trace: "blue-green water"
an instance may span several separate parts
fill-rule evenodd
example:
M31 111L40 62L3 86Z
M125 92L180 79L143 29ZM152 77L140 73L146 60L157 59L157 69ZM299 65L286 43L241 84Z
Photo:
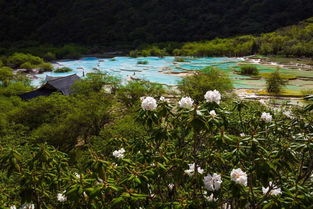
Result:
M265 79L256 79L252 80L249 76L238 75L234 70L238 70L241 68L238 65L242 63L243 59L239 58L216 57L196 58L190 59L192 58L185 59L184 62L176 62L174 57L166 57L162 58L154 57L142 57L138 58L122 57L116 57L113 59L107 58L103 59L91 57L87 57L78 60L62 61L58 61L55 65L58 67L68 67L74 70L72 72L64 73L60 73L48 72L36 75L37 79L32 80L32 84L35 86L40 86L42 82L44 82L46 75L57 77L70 75L75 73L82 78L83 74L100 72L107 73L111 75L119 77L125 82L130 79L130 77L146 80L152 82L170 85L175 85L183 78L178 74L166 74L166 72L175 73L179 73L188 72L196 70L200 70L206 67L213 66L227 73L232 80L235 88L254 89L265 89ZM306 81L302 80L293 80L295 81L290 81L286 89L298 91L312 89L313 85L313 81L311 80ZM312 72L308 71L303 71L283 68L279 71L284 74L293 75L303 77L313 77ZM267 73L275 70L275 66L257 65L259 69L260 73ZM137 64L138 61L147 61L149 64Z
M58 67L68 67L74 70L72 72L62 73L46 72L46 73L37 75L38 79L33 80L33 85L39 86L46 76L46 75L58 77L59 76L67 76L75 73L82 78L83 72L83 68L85 74L98 71L119 77L124 80L127 80L130 76L141 79L162 84L173 85L177 84L182 78L178 75L165 74L159 71L165 70L163 71L166 72L166 68L171 70L168 72L187 72L191 70L199 70L209 66L215 66L223 70L228 71L232 67L236 66L241 59L237 58L229 58L225 57L213 58L205 58L185 59L185 62L175 62L175 57L167 57L163 58L153 57L142 57L138 58L122 57L116 57L112 59L107 58L103 59L91 57L88 57L77 60L63 61L56 62ZM136 63L139 61L149 61L146 65Z

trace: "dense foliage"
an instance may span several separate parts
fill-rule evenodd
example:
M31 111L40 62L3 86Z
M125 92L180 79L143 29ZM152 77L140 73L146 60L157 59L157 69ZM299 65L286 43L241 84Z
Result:
M74 71L70 68L66 67L62 67L55 69L54 72L59 73L69 72Z
M227 92L232 91L233 87L231 79L227 76L227 74L222 71L215 68L207 68L202 70L195 72L193 76L188 76L184 78L180 81L180 85L178 86L179 90L183 93L183 95L189 96L196 100L197 101L201 101L203 98L203 96L207 90L218 90L223 93L229 91Z
M258 68L256 66L252 65L243 65L241 66L240 67L240 74L243 75L258 75L259 73Z
M285 105L275 109L263 102L243 101L232 95L228 96L227 88L220 88L222 94L206 81L214 80L221 84L228 82L227 76L214 69L200 71L205 79L201 81L197 73L191 82L192 91L186 91L180 100L174 99L170 100L161 96L169 93L164 87L146 82L134 81L122 85L119 79L102 74L88 74L86 78L77 82L73 87L73 95L66 96L56 93L47 97L38 97L29 101L22 101L16 95L30 90L29 81L22 74L14 74L7 67L5 73L1 73L0 92L0 190L0 207L7 208L11 206L37 208L208 208L312 208L313 182L311 176L313 172L312 160L313 154L313 118L309 108L305 113L301 107L290 108Z
M37 69L41 71L41 72L46 71L52 71L53 67L50 63L46 62L41 58L40 57L29 54L19 53L15 53L9 56L5 56L1 57L1 61L2 65L4 65L10 67L14 69L28 69L26 70Z
M38 41L55 44L73 43L93 45L100 43L106 45L114 46L118 43L132 43L136 46L141 43L146 43L170 41L192 41L209 39L217 37L227 37L242 34L253 34L272 31L280 27L293 24L312 15L313 5L312 0L281 0L277 1L265 0L238 0L234 1L224 0L201 0L197 1L191 0L173 0L169 1L161 0L157 1L151 0L147 1L129 0L131 1L117 0L50 0L18 1L2 0L0 4L1 11L0 18L0 40L5 42Z
M287 80L283 79L280 74L279 71L279 69L277 69L277 70L271 73L269 77L269 78L266 79L267 92L272 93L279 94L281 91L283 86L287 84L288 83Z
M168 44L159 44L143 47L143 50L137 50L137 54L144 56L148 53L152 47L155 50L164 51L163 56L169 54L179 56L183 55L186 56L239 56L243 56L255 54L270 55L295 56L296 57L302 56L313 57L313 18L310 18L296 25L286 27L270 33L265 33L256 36L250 35L237 36L230 38L217 38L208 41L194 42L188 42L180 45ZM145 54L142 53L144 50Z

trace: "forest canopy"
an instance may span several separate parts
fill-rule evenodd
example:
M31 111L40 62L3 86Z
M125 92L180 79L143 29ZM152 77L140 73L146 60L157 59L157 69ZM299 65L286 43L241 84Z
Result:
M61 0L50 1L46 0L38 0L30 1L20 0L16 1L2 0L0 4L1 11L0 16L0 38L3 42L3 46L9 43L28 41L37 41L41 43L58 44L72 43L89 45L104 44L113 46L117 44L132 44L136 47L142 43L149 43L169 41L174 41L178 42L206 40L218 37L227 37L245 34L257 34L265 32L269 32L281 27L294 24L311 16L313 8L313 2L309 0L236 0L232 1L226 0L201 0L197 1L191 0L152 0L148 1L136 0Z

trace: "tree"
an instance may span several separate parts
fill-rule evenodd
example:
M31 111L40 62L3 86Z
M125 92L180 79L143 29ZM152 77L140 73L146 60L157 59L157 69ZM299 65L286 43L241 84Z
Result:
M165 93L165 90L163 86L159 84L155 84L150 82L144 81L130 81L125 85L120 87L117 92L118 99L127 106L130 107L139 102L141 97L146 96L160 97L161 95Z
M14 75L11 68L7 67L3 67L1 68L0 69L0 82L1 80L0 85L1 85L5 87L8 86L8 85L11 79L12 80L14 76Z
M266 81L267 90L269 93L273 93L276 94L280 93L283 86L287 84L287 80L284 80L281 76L279 72L279 68L277 68L277 70L275 72L271 73L269 77Z
M258 68L256 66L252 65L244 65L240 67L240 74L243 75L258 75L259 71L258 73Z
M207 68L205 69L197 72L193 75L188 77L186 77L180 82L178 87L179 89L182 93L191 97L197 101L199 101L203 100L203 95L209 90L215 90L215 89L221 92L224 92L229 91L233 89L232 81L230 79L227 74L222 71L215 68Z

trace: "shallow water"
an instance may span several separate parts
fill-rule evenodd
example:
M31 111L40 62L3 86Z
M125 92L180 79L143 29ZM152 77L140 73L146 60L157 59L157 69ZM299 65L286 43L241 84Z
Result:
M161 73L160 71L169 72L189 72L195 70L200 70L209 66L213 66L225 71L234 82L234 88L259 89L265 89L265 80L253 80L249 77L236 74L233 70L239 70L239 65L244 60L240 58L214 57L198 58L192 58L185 59L185 62L176 62L174 57L166 57L162 58L154 57L142 57L138 58L124 57L115 57L114 59L106 58L100 58L88 57L77 60L63 61L59 61L56 63L56 67L68 67L74 70L72 72L64 73L47 72L43 74L36 75L39 79L34 79L32 83L35 86L40 86L42 82L44 82L46 75L58 77L59 76L66 76L74 73L81 77L83 76L83 68L85 74L98 71L119 77L125 82L130 76L133 77L153 82L170 85L175 85L183 78L178 74L174 75ZM287 87L285 88L296 91L306 90L309 88L313 88L313 81L308 81L296 80L294 81L290 81ZM313 73L311 72L292 69L280 69L281 73L305 77L313 77ZM272 72L275 68L274 66L258 65L260 73ZM137 64L138 61L148 61L148 64Z
M102 59L89 57L78 60L64 61L57 62L58 66L70 67L74 71L66 73L62 73L46 72L46 73L37 75L38 79L33 80L33 85L38 86L45 79L46 75L58 77L59 76L67 76L75 73L82 78L83 72L82 67L84 70L85 74L92 72L97 72L96 68L103 72L119 77L126 80L130 76L153 82L170 85L176 85L182 78L177 75L164 74L160 72L163 68L170 68L172 72L187 72L190 70L199 70L209 66L216 66L226 71L230 67L236 66L240 59L223 57L217 58L207 58L185 59L186 62L175 62L175 57L167 57L163 58L153 57L132 58L128 57L115 57L114 60L108 58ZM136 63L139 61L149 61L146 65ZM135 73L131 70L137 71Z

